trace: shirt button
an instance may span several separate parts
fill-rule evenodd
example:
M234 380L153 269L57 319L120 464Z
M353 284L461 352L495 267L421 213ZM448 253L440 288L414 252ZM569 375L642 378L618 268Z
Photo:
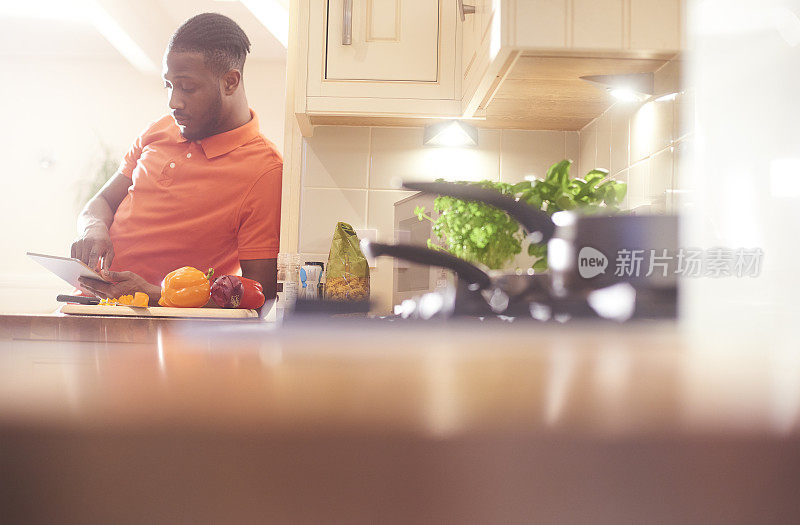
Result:
M172 161L169 165L170 168L175 168L176 164L173 162Z
M192 155L191 153L187 153L186 158L189 159L190 159Z

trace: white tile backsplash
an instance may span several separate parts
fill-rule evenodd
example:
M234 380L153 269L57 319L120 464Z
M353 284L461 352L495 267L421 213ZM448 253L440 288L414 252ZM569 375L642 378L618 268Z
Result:
M629 208L630 189L629 178L629 171L626 169L615 174L612 178L617 181L625 183L627 186L626 194L621 207L625 209Z
M580 131L581 158L591 158L591 144L595 145L594 156L596 167L608 167L613 178L628 182L628 195L625 206L629 208L651 203L650 212L661 213L676 211L681 184L686 185L687 174L678 174L681 152L689 146L694 118L691 91L684 91L671 98L639 104L617 103ZM677 93L682 87L680 59L676 59L667 63L654 74L657 94ZM608 165L603 165L606 161L608 151ZM589 171L583 166L581 172Z
M369 139L370 129L365 127L344 127L320 126L315 129L314 136L304 140L303 187L363 189L367 186L367 170L369 159Z
M566 145L565 158L573 161L572 168L572 173L583 173L580 164L580 134L576 131L569 131L565 133L566 137Z
M651 158L650 175L647 193L647 199L651 204L653 211L657 213L666 213L671 207L671 201L672 193L670 190L674 187L673 178L673 153L672 148L666 148Z
M653 138L651 144L651 154L654 154L672 145L673 137L674 115L674 103L673 99L667 99L661 101L657 100L651 103L654 105L654 120L652 134Z
M607 112L597 119L596 144L596 158L594 168L600 168L610 170L611 141L612 137L612 123L610 114Z
M527 175L543 178L551 165L569 156L566 152L567 135L565 132L551 131L503 130L501 152L502 161L501 180L505 182L514 183L523 181Z
M417 192L403 191L369 191L369 198L367 220L367 227L378 230L378 239L380 242L391 243L395 242L394 221L394 206L396 202L411 196Z
M300 219L300 251L320 253L329 251L332 238L337 222L341 221L349 224L356 229L366 227L366 217L367 191L362 189L329 189L305 188L302 195Z
M596 158L597 132L596 121L593 121L580 132L580 142L579 165L582 174L592 170L596 167Z
M399 180L431 181L440 178L448 180L498 180L500 161L500 130L479 130L478 145L474 147L456 148L428 146L423 145L424 128L372 128L371 159L369 175L369 189L396 189L395 182Z
M688 135L694 130L695 122L694 123L695 95L692 89L679 93L675 100L675 111L674 134L675 139L680 139Z
M633 209L639 206L643 206L651 204L648 198L650 173L650 160L646 159L630 167L628 171L628 208Z
M628 106L624 104L615 104L608 112L611 121L610 172L614 174L626 169L629 165L629 151L630 143L629 126L632 109Z
M629 165L632 165L646 158L651 154L654 141L654 132L656 120L656 108L654 103L650 102L643 105L632 115L630 123L630 148Z

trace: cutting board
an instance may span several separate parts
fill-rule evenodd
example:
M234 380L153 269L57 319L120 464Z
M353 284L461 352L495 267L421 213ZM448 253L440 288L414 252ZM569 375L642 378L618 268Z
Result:
M124 306L90 305L72 304L68 303L61 307L60 312L65 314L80 315L115 316L150 317L193 318L235 319L258 318L258 314L255 310L247 309L197 308L151 307L143 308Z

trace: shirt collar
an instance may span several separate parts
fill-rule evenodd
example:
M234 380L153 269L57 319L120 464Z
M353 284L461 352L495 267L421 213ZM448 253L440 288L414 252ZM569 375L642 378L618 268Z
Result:
M254 111L250 109L251 120L243 125L232 130L207 137L198 141L201 146L206 157L210 159L226 154L247 143L256 137L260 134L258 119ZM187 140L181 136L179 142L184 142Z

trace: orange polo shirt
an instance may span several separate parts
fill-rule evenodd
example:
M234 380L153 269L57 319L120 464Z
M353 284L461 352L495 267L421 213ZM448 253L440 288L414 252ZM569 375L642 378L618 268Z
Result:
M257 116L251 111L252 119L241 127L194 142L182 137L172 117L166 116L152 124L135 142L121 163L120 172L132 179L132 184L116 212L109 230L115 253L110 270L136 272L152 284L159 284L170 271L185 266L192 266L204 271L213 266L216 275L240 273L239 260L276 258L279 250L282 157L273 144L260 134Z

